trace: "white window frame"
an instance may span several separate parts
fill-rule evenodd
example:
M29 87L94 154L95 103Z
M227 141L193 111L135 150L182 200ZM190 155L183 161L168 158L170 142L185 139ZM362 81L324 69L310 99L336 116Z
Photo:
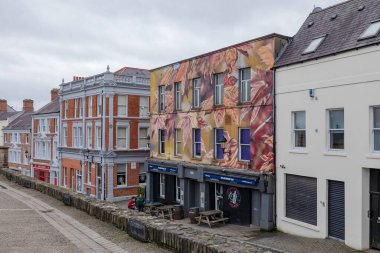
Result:
M161 198L165 198L165 174L160 173L160 196Z
M175 156L179 156L182 155L182 132L180 128L175 128L174 143L174 154Z
M67 167L63 167L64 173L63 179L63 183L64 187L67 187Z
M175 110L180 111L182 108L182 86L181 82L175 82L174 85L174 94L175 106Z
M102 107L103 103L102 99L103 101L103 96L100 94L98 94L97 97L97 115L98 117L102 116L102 112L103 114L102 109L103 109Z
M76 126L73 126L73 136L72 134L73 147L78 147L78 130Z
M138 139L139 141L138 146L140 149L144 149L148 148L148 142L149 130L149 126L147 125L139 125L138 132ZM144 137L141 136L141 129L146 129L147 133L148 134ZM146 140L147 145L143 146L141 143L141 140Z
M240 85L239 94L240 102L244 103L249 102L250 102L251 89L250 85L251 77L251 68L243 68L245 69L240 69L239 73ZM249 79L243 79L243 74L245 70L249 70L250 75Z
M86 138L87 144L87 148L91 149L93 148L92 141L92 126L87 126L86 129L86 134L87 140Z
M118 125L116 129L116 148L119 149L129 149L129 140L128 136L130 136L129 133L129 125ZM125 138L123 137L119 137L118 133L120 132L118 130L122 128L125 129ZM122 140L125 139L125 147L119 146L119 140Z
M76 176L76 190L77 192L81 192L82 190L82 171L80 170L75 170L77 171Z
M88 96L88 116L89 118L93 117L93 105L92 96Z
M379 128L375 128L374 123L375 125L375 109L376 107L379 111L380 110L380 106L371 106L370 109L370 116L371 114L370 121L370 130L371 138L370 136L371 142L371 152L373 153L380 154L380 149L376 150L375 147L375 132L378 132L380 135L380 126Z
M250 129L248 128L239 128L239 133L238 131L239 136L238 145L239 151L238 149L239 155L239 161L249 162L250 160L251 159L247 160L242 159L242 155L241 148L242 146L246 146L250 147L250 142L247 144L242 144L241 141L241 131L244 130L248 130L250 134Z
M97 149L101 149L101 143L102 135L101 126L96 126L95 129L95 138L96 136L95 144L95 148Z
M148 117L149 115L149 97L145 96L140 96L139 100L140 100L139 104L140 110L140 117ZM142 103L144 102L146 101L146 103Z
M224 74L222 73L216 73L218 74L214 74L213 79L214 77L214 105L223 105L223 99L224 93L223 95L224 83Z
M79 126L77 127L78 131L78 147L83 147L83 127L81 126Z
M64 113L65 119L68 119L68 100L65 100L64 103Z
M217 145L221 145L223 148L222 142L218 142L217 139L217 132L218 130L222 130L223 132L223 138L224 136L224 128L214 128L214 155L214 159L217 160L223 160L224 158L224 154L222 158L218 158L217 155Z
M180 182L180 178L176 177L176 201L179 202L181 201L181 189Z
M334 128L330 128L330 112L335 111L343 111L343 126L344 124L344 118L345 120L344 113L344 108L334 108L332 109L327 109L327 149L328 151L339 152L345 151L346 146L345 139L345 132L344 128L338 128L340 129ZM331 133L335 131L343 131L343 148L341 149L331 148Z
M91 169L92 170L90 162L88 162L87 165L87 184L90 185L91 185L91 179L92 173Z
M66 147L67 147L68 141L68 131L67 126L63 126L63 136L62 134L63 140L63 146Z
M116 178L118 179L118 178L119 172L119 166L121 166L119 165L124 166L125 172L125 184L119 184L119 183L117 179L117 188L124 187L128 186L128 163L124 164L119 164L116 166L117 171L116 175L117 174Z
M192 135L193 136L192 140L193 146L192 144L193 148L193 157L198 158L200 158L202 154L202 152L201 150L199 155L196 154L196 144L200 144L202 147L201 140L202 140L201 135L201 129L199 128L193 128ZM197 143L197 141L195 141L195 134L196 130L199 130L200 132L200 139Z
M78 109L78 100L76 97L74 100L74 118L78 118L78 111L77 113Z
M81 98L79 98L79 117L83 117L83 99Z
M158 85L159 97L159 104L158 106L159 112L165 112L165 86L163 85L159 86Z
M59 133L58 132L58 119L56 118L54 118L55 130L55 134Z
M292 148L295 149L306 149L307 145L306 134L306 111L299 110L301 111L292 111L291 115L292 123ZM305 120L304 125L305 125L305 129L296 129L296 117L297 113L301 113L299 112L304 112L305 116ZM296 133L298 132L304 132L305 134L305 145L304 147L298 146L296 146Z
M192 80L193 88L193 108L199 108L201 103L201 98L200 94L201 88L201 83L200 78L196 78Z
M118 116L127 117L128 115L128 96L123 94L122 94L118 96L118 100L117 113ZM121 99L119 98L125 98L125 100L123 99L125 102L125 104L121 104ZM124 108L125 110L125 114L121 113L121 109Z

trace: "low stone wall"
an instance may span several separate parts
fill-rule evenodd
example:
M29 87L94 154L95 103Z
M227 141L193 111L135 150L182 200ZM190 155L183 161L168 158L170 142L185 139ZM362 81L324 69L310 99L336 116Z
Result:
M232 252L248 252L267 253L276 251L263 248L259 246L206 232L196 230L186 225L176 224L170 223L170 221L148 215L135 211L123 209L114 204L102 201L79 194L66 189L42 182L29 177L18 174L8 169L0 169L0 174L4 175L8 180L28 188L34 189L85 212L105 222L110 223L121 230L127 232L132 236L137 239L144 242L152 242L176 252L187 253L201 253Z

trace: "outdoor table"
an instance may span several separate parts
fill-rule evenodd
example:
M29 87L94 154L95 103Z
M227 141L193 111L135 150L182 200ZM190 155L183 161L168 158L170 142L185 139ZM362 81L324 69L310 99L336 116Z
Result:
M163 206L157 207L158 215L159 217L166 218L170 218L168 219L173 220L173 214L175 206L173 205L165 205Z
M223 211L219 210L208 210L210 211L199 212L200 216L195 218L198 220L198 225L202 223L208 224L211 229L212 225L217 223L221 223L225 224L226 220L227 222L229 218L227 218L223 217Z
M153 203L149 203L145 204L144 208L144 212L148 214L153 215L157 214L157 208L161 206L163 206L163 204L159 202L151 202Z

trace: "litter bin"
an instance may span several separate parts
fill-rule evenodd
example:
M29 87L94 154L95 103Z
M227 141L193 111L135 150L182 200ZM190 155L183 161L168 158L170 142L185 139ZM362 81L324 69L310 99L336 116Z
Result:
M173 218L174 220L178 220L183 219L183 207L180 205L174 205L174 209Z
M193 224L197 223L197 220L195 218L199 216L199 207L193 207L189 208L189 213L190 223Z

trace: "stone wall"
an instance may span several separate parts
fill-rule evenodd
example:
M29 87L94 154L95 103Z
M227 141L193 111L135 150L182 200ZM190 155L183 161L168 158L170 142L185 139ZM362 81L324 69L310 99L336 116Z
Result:
M232 252L253 252L260 253L277 252L275 251L266 249L248 242L244 242L231 238L227 238L219 235L197 230L185 225L169 223L170 221L144 214L136 211L123 209L111 203L109 203L85 196L82 194L73 192L68 189L63 188L39 181L29 177L17 174L9 169L0 169L0 175L5 176L8 180L28 188L34 189L85 212L105 222L110 223L121 230L127 232L137 239L144 242L151 242L172 250L176 252L187 253L201 253ZM139 229L143 231L145 238L130 233L137 230L128 226L138 223Z

